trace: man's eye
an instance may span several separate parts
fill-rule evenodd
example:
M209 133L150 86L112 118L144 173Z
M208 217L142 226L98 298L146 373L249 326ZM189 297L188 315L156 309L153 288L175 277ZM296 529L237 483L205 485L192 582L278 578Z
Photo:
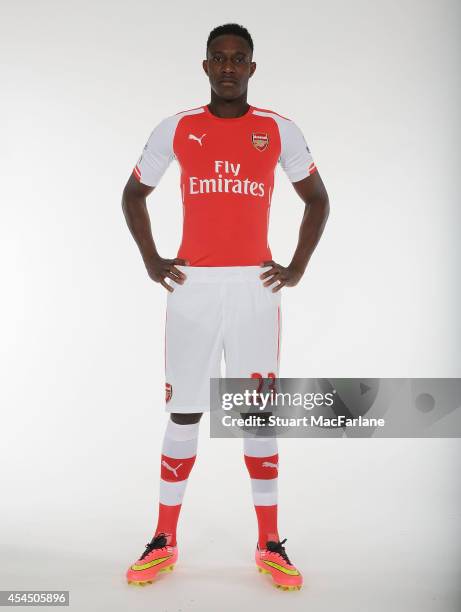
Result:
M212 59L216 62L220 62L222 58L218 56L216 56Z

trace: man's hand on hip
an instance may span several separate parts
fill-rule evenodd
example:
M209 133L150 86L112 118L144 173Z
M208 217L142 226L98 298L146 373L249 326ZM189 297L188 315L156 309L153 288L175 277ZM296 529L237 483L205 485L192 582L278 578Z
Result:
M285 286L294 286L298 283L302 276L303 272L291 265L285 267L272 261L266 261L261 264L261 267L271 266L272 267L268 270L259 276L264 280L263 285L267 287L278 281L278 284L271 289L275 293Z
M185 274L175 267L177 265L186 266L189 264L186 260L177 258L173 259L168 259L157 256L145 261L146 268L151 279L159 283L169 291L173 292L174 288L166 282L166 277L177 283L182 285L187 277Z

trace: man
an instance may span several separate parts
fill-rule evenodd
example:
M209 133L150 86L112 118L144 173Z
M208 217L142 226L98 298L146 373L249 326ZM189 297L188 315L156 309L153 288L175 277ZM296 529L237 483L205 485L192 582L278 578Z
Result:
M236 23L216 27L209 35L203 68L211 84L211 100L208 105L181 112L162 121L153 131L123 192L123 209L130 230L139 248L150 277L168 290L165 338L166 411L170 413L162 448L159 516L154 536L141 556L127 571L128 582L141 585L152 582L158 572L172 570L178 558L176 529L188 477L195 461L200 417L209 409L209 378L220 377L221 354L224 349L227 376L238 378L276 378L279 367L281 318L281 289L298 283L320 238L329 213L328 196L301 131L293 122L271 111L256 108L247 103L248 81L255 71L252 38L246 29ZM277 489L278 457L277 440L273 438L244 438L244 457L249 472L259 531L255 560L260 571L271 575L275 585L286 590L301 589L302 575L289 560L277 529ZM173 159L177 160L181 169L181 188L184 216L182 241L176 259L165 259L156 251L145 201ZM281 164L305 205L298 241L291 263L286 267L273 261L267 240L270 204L277 161Z

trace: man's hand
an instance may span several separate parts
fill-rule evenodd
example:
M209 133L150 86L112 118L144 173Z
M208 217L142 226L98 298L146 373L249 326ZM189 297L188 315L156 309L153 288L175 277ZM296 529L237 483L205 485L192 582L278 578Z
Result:
M261 267L272 266L269 270L260 275L260 279L268 279L262 284L267 287L278 281L279 284L272 288L272 292L276 292L285 286L295 286L299 281L303 275L302 271L291 264L287 268L272 261L266 261L261 264Z
M159 283L169 291L173 292L174 288L166 282L165 278L169 278L177 283L182 285L187 277L185 274L175 267L177 265L187 266L189 264L186 260L177 258L173 259L166 259L156 255L145 262L146 268L151 279Z

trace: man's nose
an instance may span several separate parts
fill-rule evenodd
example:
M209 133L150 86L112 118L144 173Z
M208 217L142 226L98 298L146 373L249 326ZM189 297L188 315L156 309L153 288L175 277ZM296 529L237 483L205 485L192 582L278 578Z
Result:
M234 72L234 67L232 62L229 58L227 61L226 59L222 67L223 72L227 73L232 72Z

